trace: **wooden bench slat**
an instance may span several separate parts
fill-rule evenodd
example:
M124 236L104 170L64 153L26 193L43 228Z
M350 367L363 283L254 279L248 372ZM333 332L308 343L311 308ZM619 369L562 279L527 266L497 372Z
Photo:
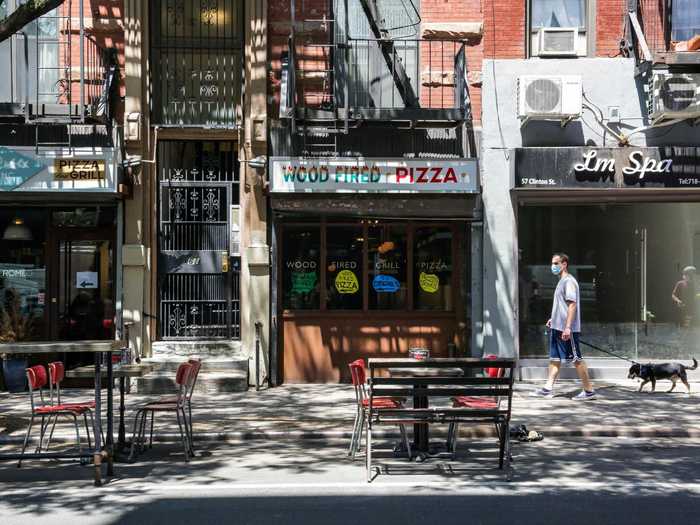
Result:
M515 368L515 361L512 359L500 358L491 360L462 358L434 358L423 360L373 358L368 359L368 368L371 370L389 368L415 368L419 367L434 368Z
M432 376L430 377L376 377L372 378L372 385L425 385L429 384L450 385L508 385L512 380L508 377L493 378L489 377L454 377Z
M446 387L424 388L407 388L403 387L391 388L378 388L374 387L371 394L375 397L379 396L424 397L432 398L439 397L468 396L479 397L508 397L512 390L508 388L454 388Z

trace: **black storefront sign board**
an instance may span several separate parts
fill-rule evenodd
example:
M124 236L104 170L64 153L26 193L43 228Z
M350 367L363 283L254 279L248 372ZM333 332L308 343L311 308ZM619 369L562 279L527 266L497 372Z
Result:
M515 150L515 188L584 188L588 189L609 188L700 188L700 147L667 146L647 148L632 147L626 148L566 147L556 148L520 148Z

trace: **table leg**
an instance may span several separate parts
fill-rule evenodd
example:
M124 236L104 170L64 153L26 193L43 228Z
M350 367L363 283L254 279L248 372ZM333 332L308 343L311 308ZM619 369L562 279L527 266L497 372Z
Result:
M95 393L95 402L94 433L94 439L95 447L93 452L94 472L94 482L95 486L102 486L101 464L102 460L101 450L102 446L101 439L102 430L101 409L101 354L96 352L95 354L95 375L94 379Z
M416 451L419 452L429 453L429 424L425 423L414 423L414 438ZM415 396L413 400L414 408L428 408L428 398L425 396Z
M107 352L107 384L108 388L107 393L107 427L106 446L108 457L108 463L107 474L111 477L114 473L113 465L114 459L113 419L113 395L114 379L112 357L112 352Z
M125 433L125 424L124 420L125 412L125 385L126 377L119 377L120 389L120 396L119 419L118 439L117 446L117 450L121 452L125 448L126 444Z

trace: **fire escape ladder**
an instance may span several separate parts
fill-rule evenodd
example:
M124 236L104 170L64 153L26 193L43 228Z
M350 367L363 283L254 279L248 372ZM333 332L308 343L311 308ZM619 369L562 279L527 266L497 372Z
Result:
M295 17L295 2L292 2L292 30L289 40L289 53L283 67L284 77L280 115L291 119L291 129L294 136L299 137L301 153L305 156L338 156L338 134L347 133L347 125L340 121L336 100L334 72L334 56L338 48L333 37L335 20L333 16L323 14L297 21ZM301 4L301 13L309 13L303 0Z
M388 38L389 33L384 20L380 16L375 0L360 0L364 12L388 68L391 73L398 92L407 108L415 108L419 107L419 101L414 91L409 78L406 73L403 62L397 55L394 41Z

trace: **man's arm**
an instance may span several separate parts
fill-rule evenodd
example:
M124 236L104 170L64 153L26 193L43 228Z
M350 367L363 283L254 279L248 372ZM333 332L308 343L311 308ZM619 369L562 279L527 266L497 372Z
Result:
M566 341L571 338L571 327L575 318L576 312L576 301L567 301L568 308L567 311L567 316L564 330L562 334L562 340Z

